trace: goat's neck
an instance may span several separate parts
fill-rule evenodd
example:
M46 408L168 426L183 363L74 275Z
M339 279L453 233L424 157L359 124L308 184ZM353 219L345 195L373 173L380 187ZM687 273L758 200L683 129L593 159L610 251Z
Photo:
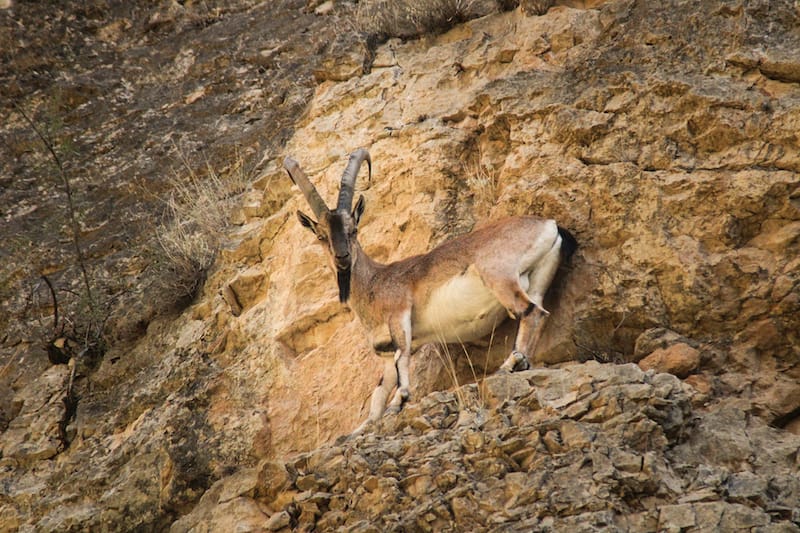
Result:
M359 298L367 296L365 293L367 289L372 283L372 279L378 270L382 269L385 266L371 259L362 248L360 243L356 242L354 248L354 260L352 268L351 289L355 297Z
M352 268L351 281L351 304L355 312L361 317L362 321L368 321L375 313L369 310L374 304L376 294L371 294L376 289L374 279L377 273L385 267L368 256L357 241L354 250L354 260Z

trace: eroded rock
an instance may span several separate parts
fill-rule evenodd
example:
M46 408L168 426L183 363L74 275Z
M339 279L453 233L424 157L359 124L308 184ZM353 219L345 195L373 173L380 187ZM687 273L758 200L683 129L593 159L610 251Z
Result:
M420 400L419 407L381 420L371 432L341 441L340 445L317 449L286 464L296 474L283 491L254 500L275 511L267 526L271 530L294 527L319 530L330 527L358 530L493 530L525 531L538 528L569 530L574 527L619 528L629 531L714 529L765 527L794 530L796 517L789 509L800 484L787 470L795 467L800 438L768 427L757 419L746 420L728 407L697 419L690 406L689 392L674 375L643 373L630 365L584 363L548 371L550 380L543 380L537 370L492 377L490 387L465 386L458 390L436 393ZM531 397L552 398L565 393L562 383L576 383L583 393L557 405L525 400ZM782 456L762 449L770 438L779 440L783 449L794 452ZM493 390L516 390L516 394L497 404L485 392ZM458 411L460 423L451 425L445 404ZM571 409L575 402L585 400L589 406L578 413ZM189 516L208 515L208 507L201 504ZM328 480L326 492L318 492L320 479ZM429 422L423 429L414 422L421 416Z

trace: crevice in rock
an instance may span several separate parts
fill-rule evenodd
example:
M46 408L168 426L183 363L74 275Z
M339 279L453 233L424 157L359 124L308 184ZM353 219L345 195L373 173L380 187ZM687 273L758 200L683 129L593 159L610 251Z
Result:
M60 444L58 450L59 454L68 449L71 443L67 429L69 425L76 417L79 398L75 393L74 388L74 380L77 364L73 363L72 369L68 380L66 392L62 401L64 405L64 411L62 419L58 423L58 436Z
M799 418L800 418L800 404L797 407L790 411L773 419L770 425L774 427L782 429L786 428L789 424Z

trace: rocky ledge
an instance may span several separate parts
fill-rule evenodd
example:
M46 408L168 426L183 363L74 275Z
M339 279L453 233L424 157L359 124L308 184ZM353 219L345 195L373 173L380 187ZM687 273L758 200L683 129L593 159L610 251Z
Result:
M632 364L618 365L589 362L496 376L449 391L432 393L395 415L387 416L363 435L338 439L337 443L281 462L268 461L220 480L206 492L194 510L172 525L172 532L235 530L310 531L642 531L800 531L800 479L797 475L800 436L768 427L760 418L750 416L740 401L723 402L707 413L693 402L699 397L691 387L670 374L647 372Z

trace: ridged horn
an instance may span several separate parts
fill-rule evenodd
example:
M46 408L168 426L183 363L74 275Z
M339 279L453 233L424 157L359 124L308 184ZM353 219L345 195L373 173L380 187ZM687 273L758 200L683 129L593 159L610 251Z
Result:
M290 157L286 157L283 165L293 182L299 187L318 220L329 210L326 204L297 162Z
M364 148L360 148L351 154L346 168L342 176L340 190L337 205L337 211L344 211L349 213L352 206L356 179L363 161L366 160L368 164L369 174L369 178L371 181L371 159L368 151Z

